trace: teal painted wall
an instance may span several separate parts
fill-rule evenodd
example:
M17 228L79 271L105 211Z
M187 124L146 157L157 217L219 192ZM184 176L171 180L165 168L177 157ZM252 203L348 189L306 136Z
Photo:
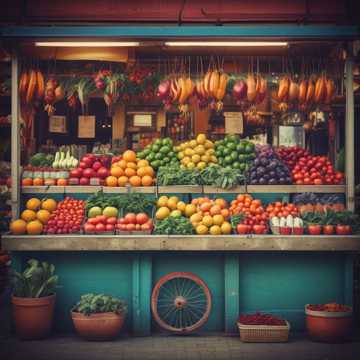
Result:
M239 272L240 312L268 311L288 319L294 329L301 330L305 329L304 316L304 305L308 303L325 303L333 301L344 303L344 272L345 260L344 256L337 254L311 253L262 254L244 253L239 256L240 267Z
M38 252L34 253L16 253L17 259L21 258L22 265L30 256L55 263L61 286L58 291L56 309L56 330L60 332L73 331L70 316L70 309L82 294L88 292L102 292L121 297L127 301L129 308L125 331L143 335L148 335L147 322L151 325L152 332L160 331L151 319L149 302L150 291L159 278L172 271L188 271L194 273L206 282L210 289L213 301L213 307L208 323L202 328L203 332L220 332L225 330L225 297L224 292L225 278L224 273L225 253L150 253L148 268L145 272L140 269L139 275L141 279L138 283L133 275L134 263L138 257L137 253L95 252ZM351 297L351 290L345 285L347 256L343 254L315 253L238 253L239 267L239 287L238 300L240 312L268 311L282 316L289 320L294 330L304 330L304 321L303 308L306 303L322 303L332 301L343 302ZM136 293L140 296L139 310L136 314L137 324L133 325L133 306ZM231 329L231 323L235 324L238 314L231 313L231 307L226 315L228 323L227 330ZM139 291L139 287L145 287L145 291ZM232 331L237 330L234 325Z

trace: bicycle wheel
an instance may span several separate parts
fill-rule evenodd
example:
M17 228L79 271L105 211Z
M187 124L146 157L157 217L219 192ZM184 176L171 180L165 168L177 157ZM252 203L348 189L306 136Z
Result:
M188 272L173 272L162 277L155 286L152 293L151 304L153 315L155 320L162 328L175 333L187 333L192 332L201 327L208 319L211 309L211 295L206 283L193 274Z

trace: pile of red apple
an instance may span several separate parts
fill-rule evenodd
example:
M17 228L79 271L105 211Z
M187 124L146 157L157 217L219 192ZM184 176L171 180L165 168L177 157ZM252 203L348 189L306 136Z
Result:
M113 233L115 231L115 227L117 223L117 218L113 216L109 217L105 215L99 215L95 217L93 217L88 219L84 225L84 232L88 234L111 232Z
M98 156L93 154L87 154L81 158L78 167L70 171L70 175L69 182L70 185L103 185L106 177L110 175L111 157L106 155L102 155Z
M321 185L325 184L328 185L341 184L344 180L344 174L335 170L328 157L324 156L313 156L306 150L296 146L291 147L282 147L277 151L280 157L287 165L291 171L292 179L295 184L300 185Z
M123 217L118 219L117 224L116 226L117 230L129 232L143 231L147 231L151 232L153 228L153 222L152 220L147 214L143 213L137 213L139 214L132 213L128 213Z
M85 200L78 200L67 196L64 200L59 202L56 209L52 212L49 220L45 226L43 232L46 234L68 234L79 233L81 225L84 219L85 209Z

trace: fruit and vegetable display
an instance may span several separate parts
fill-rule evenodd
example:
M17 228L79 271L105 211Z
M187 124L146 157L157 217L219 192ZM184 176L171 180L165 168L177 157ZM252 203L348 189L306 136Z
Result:
M174 164L166 167L162 167L158 170L157 175L157 185L161 186L176 185L197 185L201 184L201 179L199 170L194 169L190 169L181 167L178 165Z
M288 217L283 216L279 217L277 216L271 217L270 222L271 229L273 233L273 234L288 235L303 235L304 231L304 224L303 220L299 217L294 217L291 215L286 216Z
M178 160L176 155L176 151L173 142L170 138L165 138L163 139L156 139L155 141L148 145L141 151L137 153L137 158L147 160L151 167L156 171L163 166L167 166L173 164L178 164Z
M102 208L98 206L92 206L87 212L87 219L83 227L85 233L89 234L94 233L100 233L113 232L115 231L115 227L117 223L117 219L119 212L117 208L113 206L106 206Z
M292 180L294 184L303 185L324 185L322 184L330 185L343 183L344 179L344 174L335 170L328 157L324 156L312 156L307 150L293 146L295 147L280 148L276 151L280 157L287 165L291 171Z
M253 314L241 314L238 319L238 323L245 325L258 325L277 326L286 325L286 321L278 317L271 314L257 312Z
M116 228L120 234L125 233L133 234L142 233L150 234L153 228L153 222L150 216L145 213L128 213L122 217L117 220Z
M144 159L138 159L135 152L128 150L123 153L122 158L118 162L114 162L111 164L110 175L106 177L105 181L105 185L113 187L130 185L135 187L142 186L152 186L154 183L154 177L155 173L153 168L149 164L148 160Z
M52 212L48 221L44 226L44 234L73 234L80 233L85 216L85 200L78 200L68 196L66 196L63 200L58 203L56 209L52 211Z
M311 235L318 235L322 234L327 235L350 235L354 232L358 232L360 227L360 216L349 211L340 211L326 210L322 212L312 211L306 212L301 215L305 225L307 226L308 233Z
M188 218L196 212L196 208L195 205L186 203L182 201L176 196L169 197L164 195L159 197L156 203L157 211L156 209L155 218L158 220L162 220L170 216L175 217L184 216Z
M197 169L201 170L212 164L216 164L218 160L215 154L214 145L212 141L207 138L205 134L199 134L196 138L180 144L176 147L177 156L180 161L182 167L189 169Z
M231 234L232 230L232 227L229 221L230 215L230 210L229 212L227 201L221 198L211 199L207 197L200 197L192 200L191 204L195 206L195 211L190 217L190 221L195 230L196 234L201 235L211 234L212 235Z
M80 160L78 167L70 171L69 175L68 184L71 185L104 185L105 179L110 173L109 169L111 164L111 157L107 155L96 155L91 153L83 156Z
M268 145L262 146L256 146L256 157L250 169L250 173L249 182L252 185L275 185L279 184L283 185L292 183L291 176L288 168L280 159L272 147Z
M21 213L20 218L12 221L10 225L10 230L12 234L19 235L27 234L30 235L39 235L43 233L47 233L50 225L49 220L53 221L55 214L59 204L53 199L49 198L45 198L41 200L37 198L32 198L26 201L25 208ZM65 222L63 219L63 224L65 227ZM70 226L67 223L66 227ZM80 223L79 228L80 230Z
M209 185L224 189L231 189L237 186L245 183L246 177L241 172L241 170L228 167L222 167L218 165L213 165L203 169L200 173L200 183L203 185Z
M258 199L254 199L251 195L247 194L239 194L235 199L231 201L231 205L229 209L232 217L232 221L235 226L236 224L236 230L238 234L247 234L252 233L259 234L263 234L267 233L268 229L268 221L269 215L265 210L263 206L262 201ZM241 215L234 220L234 215Z
M190 235L194 233L193 227L189 219L182 216L168 216L162 220L158 220L155 224L153 233L157 235Z
M215 153L219 163L222 166L240 170L242 174L246 173L250 168L252 163L256 156L254 144L246 140L242 140L236 135L227 135L224 139L219 141L215 142Z
M10 225L10 230L13 235L67 234L83 232L87 234L151 234L173 234L224 235L235 233L241 235L262 235L270 233L277 235L301 235L305 234L316 235L349 235L360 232L360 219L358 215L350 211L323 208L319 211L302 211L302 207L290 202L278 201L266 204L248 194L239 194L232 200L226 200L220 197L211 198L207 196L192 197L160 195L156 198L153 194L132 192L114 195L105 193L101 190L89 196L86 200L80 200L67 196L62 200L58 202L50 198L32 198L27 201L19 219L12 221ZM329 193L325 199L331 198Z

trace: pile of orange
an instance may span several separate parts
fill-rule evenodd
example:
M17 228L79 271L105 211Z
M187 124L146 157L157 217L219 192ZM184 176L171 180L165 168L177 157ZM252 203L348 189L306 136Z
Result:
M232 227L229 221L230 216L230 212L226 200L219 198L215 199L211 199L207 197L200 197L192 200L192 204L196 206L196 212L190 216L190 220L197 234L202 235L209 234L214 235L231 234Z
M148 160L143 160L137 159L135 152L131 150L127 150L122 154L122 159L117 162L113 163L110 172L111 175L106 178L105 181L106 186L112 186L110 187L121 186L125 186L128 184L135 187L142 186L152 186L154 183L154 179L155 173L153 169L149 164Z
M22 211L20 219L14 220L10 225L10 229L13 234L18 235L28 234L31 235L37 235L41 234L44 228L44 225L46 225L50 218L52 212L56 210L57 206L57 203L54 199L48 198L41 201L40 199L36 198L30 198L26 203L26 209Z

